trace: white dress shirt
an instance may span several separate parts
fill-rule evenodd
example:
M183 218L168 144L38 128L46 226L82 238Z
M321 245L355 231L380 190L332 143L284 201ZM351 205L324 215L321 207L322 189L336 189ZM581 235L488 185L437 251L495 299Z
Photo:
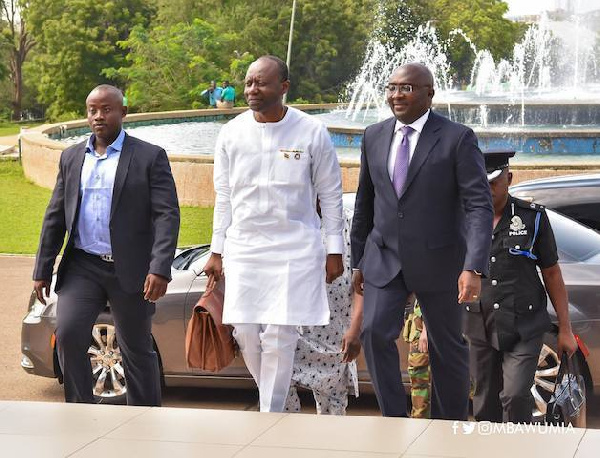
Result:
M321 122L289 106L283 120L273 123L258 123L249 109L226 124L219 133L214 160L214 182L216 194L211 252L223 254L226 288L223 321L229 323L249 323L291 325L326 325L330 319L325 286L325 253L320 232L321 223L316 211L316 200L319 196L327 253L343 253L343 237L341 170L327 129Z
M396 158L403 135L400 129L405 126L410 126L414 130L409 137L409 165L413 156L421 133L426 122L427 122L430 111L429 108L423 115L411 124L404 124L397 120L394 129L394 135L388 157L388 172L391 180L393 180L393 175Z

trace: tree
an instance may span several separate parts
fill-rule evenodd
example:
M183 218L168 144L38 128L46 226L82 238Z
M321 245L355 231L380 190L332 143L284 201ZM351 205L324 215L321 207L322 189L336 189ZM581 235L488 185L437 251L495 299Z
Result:
M191 56L179 51L166 58L159 50L164 40L177 41L178 33L191 33L190 27L199 27L198 18L202 18L202 27L212 32L204 45L188 41L188 45L206 71L196 68L194 77L205 87L211 79L231 79L241 84L248 57L273 54L285 59L291 16L291 0L158 0L157 18L150 30L140 32L135 41L124 45L131 50L126 65L118 70L117 75L130 75L126 78L132 84L152 67L154 72L160 73L156 62L169 59L169 66L179 69L182 63L191 62ZM360 65L371 22L369 20L372 0L300 0L296 18L291 64L292 87L290 93L290 100L297 98L319 101L323 100L336 101L343 84ZM191 83L187 81L189 68L176 73L182 76L186 90L178 91L166 91L165 98L157 96L151 105L137 97L139 108L156 107L173 107L177 99L185 108L191 101L189 95L193 93L197 104L197 89L190 91ZM160 53L160 58L150 59Z
M314 1L299 1L295 26L290 69L293 82L290 93L290 100L298 97L317 102L327 101L332 102L337 101L344 85L361 65L372 22L367 19L373 14L369 12L369 2L357 0L312 0Z
M502 58L509 58L512 54L514 45L524 33L526 26L509 20L503 17L508 10L508 4L500 0L433 0L433 10L435 14L435 25L441 37L446 40L450 40L452 31L459 29L469 37L478 50L488 49L496 61ZM470 71L475 57L471 46L460 37L451 40L448 49L448 54L453 66L459 77L466 78L470 76Z
M181 109L200 105L201 93L209 81L230 79L239 85L247 67L252 57L248 55L237 56L234 49L235 33L220 33L215 26L200 19L195 19L190 23L177 23L171 26L157 26L149 31L141 26L136 26L127 39L119 43L120 47L129 50L124 66L107 70L103 73L110 78L121 81L128 86L128 94L131 108L144 111ZM245 68L239 68L245 63Z
M439 39L446 44L444 50L451 63L452 70L460 80L468 80L475 56L473 44L477 50L488 49L496 60L509 57L512 53L515 42L522 36L526 28L523 24L516 23L502 17L508 10L508 4L500 0L393 0L382 5L382 27L383 41L390 43L398 50L408 41L413 38L418 27L424 25L428 22L434 25ZM472 43L467 42L463 36L468 37Z
M132 108L140 110L182 109L202 105L200 94L210 81L229 79L239 86L249 63L253 58L265 54L274 54L285 60L291 15L292 0L108 0L102 3L79 0L0 0L0 4L21 2L23 16L37 43L27 67L29 80L35 80L39 101L48 105L47 114L52 120L81 116L85 95L97 84L108 82L127 89ZM477 49L489 49L495 59L508 57L524 28L503 18L507 5L501 0L312 0L298 0L290 69L292 83L289 100L334 101L361 66L369 38L374 34L391 49L399 50L415 37L419 28L429 22L437 28L435 43L441 42L452 63L452 72L461 80L468 79L474 58L473 48L454 30L460 28L470 37Z
M127 39L130 30L137 25L147 26L154 13L153 3L148 0L116 0L101 2L89 2L85 0L29 0L25 16L38 42L38 48L33 60L33 70L36 74L40 101L48 105L47 116L54 120L79 117L83 114L84 100L91 89L101 83L114 83L102 73L105 69L117 67L124 63L125 52L117 46L117 42Z
M0 6L7 25L1 29L0 40L5 48L9 58L9 76L13 84L13 94L11 106L12 110L12 118L20 121L22 112L23 84L23 66L28 54L35 44L35 41L27 29L25 20L21 17L21 13L27 6L27 1L11 0L0 0Z

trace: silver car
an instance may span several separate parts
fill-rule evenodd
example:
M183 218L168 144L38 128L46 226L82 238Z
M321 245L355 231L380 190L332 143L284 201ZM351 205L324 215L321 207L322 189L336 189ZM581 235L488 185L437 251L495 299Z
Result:
M510 192L515 197L546 206L574 219L600 232L600 174L584 174L544 178L520 182L511 187Z
M241 357L236 358L233 364L218 374L207 373L188 368L185 357L185 330L194 305L204 291L206 280L202 270L209 256L209 245L179 250L172 265L172 281L165 296L157 301L152 330L156 350L159 356L164 384L168 386L184 386L255 387ZM569 294L569 309L574 331L591 352L596 354L600 346L600 234L549 209L548 213L557 241L562 271ZM31 374L62 379L54 346L56 296L53 292L47 306L41 305L33 293L22 326L22 367ZM108 305L93 328L89 351L94 379L94 393L99 401L120 403L124 401L126 386L118 343ZM539 365L532 391L536 401L536 415L543 414L552 391L558 368L555 336L549 333L539 359ZM600 366L598 358L588 358L585 348L577 356L588 390L600 384ZM363 389L371 390L369 375L361 355L359 359L359 380ZM406 386L409 382L406 371L406 343L400 342L403 374ZM354 195L344 195L345 206L352 208ZM551 315L556 322L553 308L549 305Z

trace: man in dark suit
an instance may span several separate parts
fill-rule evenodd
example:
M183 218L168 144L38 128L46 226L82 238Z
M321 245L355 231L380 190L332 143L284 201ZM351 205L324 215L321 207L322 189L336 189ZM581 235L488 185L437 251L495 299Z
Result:
M364 293L364 318L361 338L367 363L381 410L384 416L407 416L406 397L402 384L396 340L402 328L404 307L409 293L414 291L421 305L428 333L432 383L431 418L466 419L468 414L469 375L467 346L463 339L461 326L463 309L457 304L477 300L480 289L480 275L487 273L492 229L492 203L482 155L472 130L436 114L430 110L434 91L432 73L422 64L411 63L400 67L393 72L386 87L386 96L395 117L368 127L363 137L360 175L352 231L353 284L357 292Z
M94 403L91 364L87 354L94 322L109 302L123 359L128 404L158 406L161 402L159 366L151 335L151 318L155 309L154 302L165 294L171 275L171 266L177 241L180 215L175 187L166 153L163 149L127 135L122 128L122 121L127 112L121 92L113 86L101 85L92 90L86 101L88 122L92 131L89 140L67 148L61 156L56 184L44 218L33 278L37 297L43 304L50 291L53 266L67 233L67 243L59 266L55 288L58 293L56 343L60 366L63 372L66 401Z

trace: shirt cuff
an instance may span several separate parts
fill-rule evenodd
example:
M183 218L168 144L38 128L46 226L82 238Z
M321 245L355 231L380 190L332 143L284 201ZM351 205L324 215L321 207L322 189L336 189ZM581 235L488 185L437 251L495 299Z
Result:
M344 243L342 235L328 235L326 238L326 244L327 254L344 254Z
M218 254L222 254L223 252L225 237L221 236L222 235L213 234L211 244L211 252L214 253Z

